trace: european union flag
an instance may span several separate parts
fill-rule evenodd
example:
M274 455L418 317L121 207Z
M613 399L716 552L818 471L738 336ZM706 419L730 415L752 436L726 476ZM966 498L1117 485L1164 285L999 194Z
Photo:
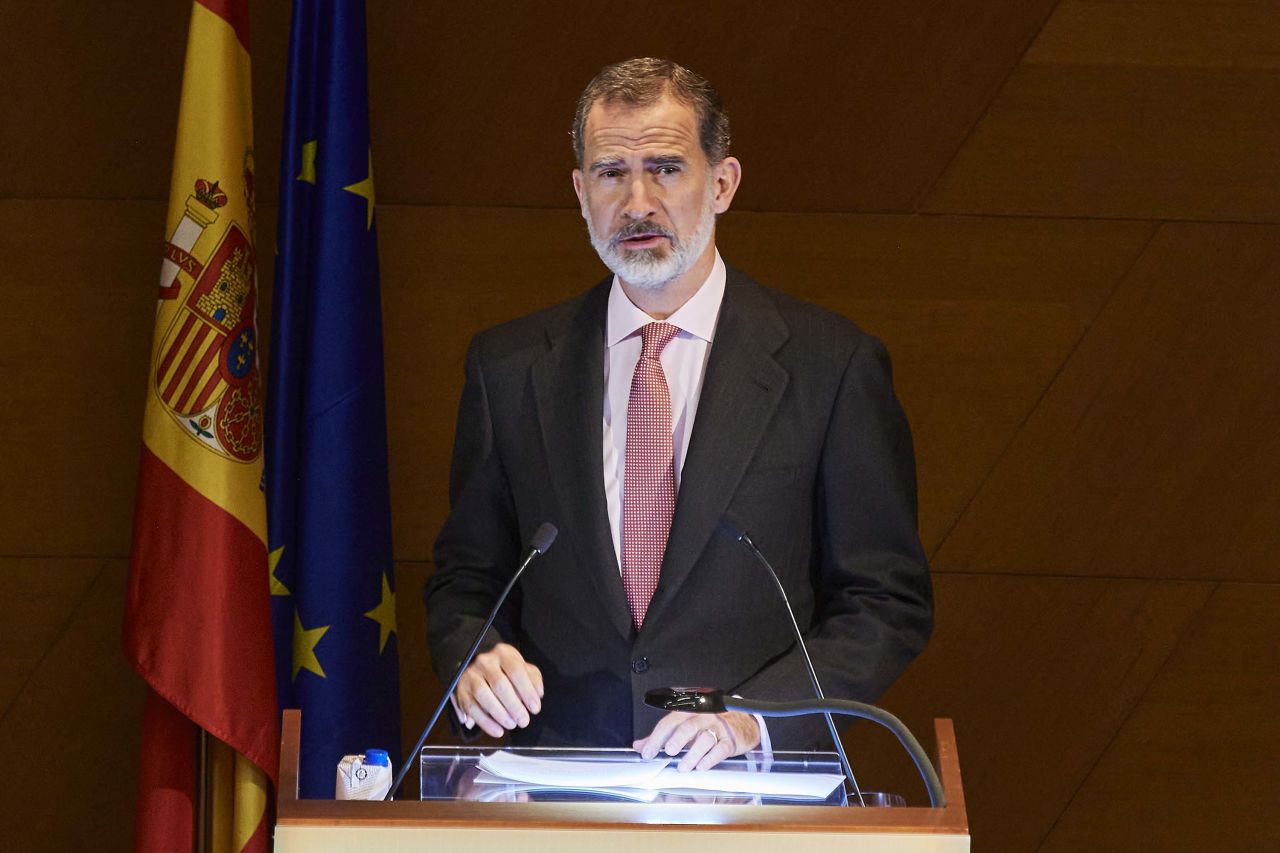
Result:
M342 755L378 747L399 754L399 684L388 477L382 335L369 120L364 2L294 0L284 126L267 413L266 482L273 614L279 706L302 708L301 796L333 797L336 766Z

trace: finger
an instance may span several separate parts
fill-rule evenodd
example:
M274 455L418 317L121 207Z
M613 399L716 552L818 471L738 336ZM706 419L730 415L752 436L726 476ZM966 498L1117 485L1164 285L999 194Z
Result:
M459 691L455 690L454 694L450 696L450 702L455 715L461 725L468 729L472 728L474 724L470 719L463 709L464 705L460 702L459 695Z
M452 699L460 721L468 728L472 728L476 723L475 719L468 713L468 709L476 703L475 696L475 688L484 682L469 668L463 675L455 689Z
M678 725L664 744L663 749L667 755L674 756L691 744L704 726L697 718L692 716Z
M496 721L478 704L474 703L466 707L468 718L490 737L501 737L504 733L504 728Z
M468 708L478 707L484 711L488 717L496 722L506 729L512 729L516 727L516 723L502 701L496 694L490 685L486 684L480 686L475 693L473 705Z
M499 644L492 651L477 659L484 679L503 705L514 724L524 728L529 722L529 712L533 710L516 680L526 680L526 664L518 649L507 644ZM527 693L532 696L533 692L531 685L527 688ZM540 708L540 704L535 701L534 706Z
M734 754L732 742L730 738L722 738L697 762L694 769L699 770L708 770Z
M475 694L490 681L492 675L501 672L490 652L478 656L463 672L454 691L464 709L475 701Z
M475 726L475 720L469 709L476 706L476 692L485 686L485 679L475 667L471 666L462 674L462 678L458 680L458 686L453 691L453 704L457 709L458 717L465 725L468 720Z
M653 752L648 750L654 740L654 735L663 729L667 717L663 716L658 722L648 735L633 741L632 748L641 753L641 757L647 760L653 758Z
M496 697L502 704L508 717L512 722L511 728L518 726L523 728L527 726L530 720L530 713L522 698L513 684L506 674L502 673L496 678L490 681L489 686Z
M718 745L718 739L716 733L711 729L699 729L688 745L687 751L676 767L679 772L687 772L691 770L703 759L705 755Z
M521 704L521 711L527 710L528 713L538 713L541 708L539 694L530 678L527 664L522 659L515 662L509 669L504 665L504 670L511 685ZM528 714L525 714L522 726L528 724Z
M542 673L538 667L532 664L526 662L525 666L529 677L536 691L537 695L540 700L544 695L544 685Z
M654 758L661 749L673 730L690 715L684 712L671 712L659 720L649 735L645 738L635 742L632 747L641 752L643 758L647 760Z

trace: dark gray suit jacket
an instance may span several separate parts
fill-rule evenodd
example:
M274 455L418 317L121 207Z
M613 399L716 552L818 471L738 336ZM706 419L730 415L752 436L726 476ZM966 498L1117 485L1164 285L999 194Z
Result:
M485 643L512 642L545 676L543 711L511 738L518 744L620 746L647 735L662 713L642 705L646 689L675 685L718 686L752 698L805 698L812 691L775 586L743 546L714 532L722 518L730 517L753 538L781 575L827 695L873 701L925 645L932 626L931 581L917 533L915 469L910 431L892 389L889 361L881 344L844 318L757 284L730 267L658 586L640 632L632 627L611 537L602 479L603 356L609 279L578 298L478 334L468 351L451 476L451 513L435 545L436 572L424 589L432 657L442 683L448 683L537 525L549 520L561 530L554 547L529 569ZM768 723L775 748L808 748L829 743L823 720L791 718Z

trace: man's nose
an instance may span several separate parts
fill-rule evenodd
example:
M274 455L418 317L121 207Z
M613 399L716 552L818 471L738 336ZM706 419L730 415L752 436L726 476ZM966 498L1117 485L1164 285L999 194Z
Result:
M640 220L646 218L655 211L655 199L644 177L639 177L630 182L628 195L623 206L622 215L628 219Z

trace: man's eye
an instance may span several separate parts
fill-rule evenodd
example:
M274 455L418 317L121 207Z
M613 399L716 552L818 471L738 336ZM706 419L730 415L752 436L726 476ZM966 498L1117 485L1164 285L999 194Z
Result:
M670 175L680 173L680 167L673 165L665 165L659 167L657 170L660 175Z
M615 178L620 176L621 174L620 170L614 169L607 169L599 172L598 175L601 178Z

